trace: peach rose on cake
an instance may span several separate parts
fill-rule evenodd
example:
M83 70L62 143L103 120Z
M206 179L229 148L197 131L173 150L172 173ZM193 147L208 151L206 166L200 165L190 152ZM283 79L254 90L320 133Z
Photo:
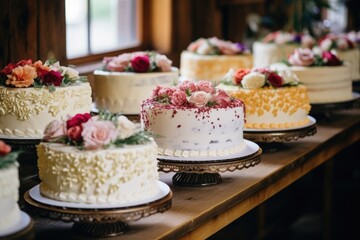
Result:
M82 125L83 129L81 133L84 143L84 148L87 149L96 149L110 143L110 142L115 140L117 136L117 133L115 125L111 122L107 121L91 121L91 120L84 123Z
M13 69L11 75L7 75L8 79L6 80L6 84L9 85L17 87L28 87L34 84L34 80L37 76L36 69L33 67L29 65L24 65L26 66L19 66Z
M211 94L208 93L204 91L199 91L192 93L190 97L189 98L189 102L197 107L204 107L208 103L211 98Z

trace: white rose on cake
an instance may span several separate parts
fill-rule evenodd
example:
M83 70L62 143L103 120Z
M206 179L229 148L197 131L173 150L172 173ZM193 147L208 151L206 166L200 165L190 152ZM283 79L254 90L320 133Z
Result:
M265 75L261 73L257 72L252 72L244 76L241 82L242 85L244 89L254 89L261 88L265 83Z

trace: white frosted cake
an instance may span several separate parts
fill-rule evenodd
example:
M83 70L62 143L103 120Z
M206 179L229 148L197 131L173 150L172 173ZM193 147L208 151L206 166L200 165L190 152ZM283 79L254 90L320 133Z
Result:
M158 183L157 158L157 147L154 141L150 138L133 123L123 116L112 118L92 117L88 114L78 114L65 122L61 121L54 121L49 124L45 132L44 142L40 143L37 148L38 154L38 160L39 176L41 180L40 193L48 198L66 202L81 203L112 204L123 204L146 199L156 196L161 190Z
M0 97L1 101L0 112L0 138L6 139L10 138L19 139L42 139L46 124L53 120L64 118L68 115L72 115L78 112L90 112L92 102L91 95L91 88L89 83L80 81L82 79L75 70L65 67L58 66L58 63L52 64L43 64L39 61L33 63L29 60L15 64L10 64L0 72Z
M345 64L334 54L326 51L319 53L313 51L309 49L298 49L289 57L288 61L291 65L290 69L297 75L300 80L307 88L311 104L333 103L351 100L353 98L352 91L352 84L351 69L349 65Z
M240 152L246 147L243 137L243 130L245 110L243 104L240 100L232 99L223 91L214 89L211 83L207 81L201 81L195 82L189 81L185 81L175 87L169 88L164 88L160 87L154 90L153 96L144 102L142 106L141 119L145 129L153 133L155 140L158 145L158 155L181 157L222 157Z
M357 47L356 39L351 38L348 34L328 34L319 40L318 44L320 49L323 51L328 51L335 50L339 58L350 65L351 69L351 76L352 80L360 80L360 51Z
M214 37L207 39L201 38L189 45L186 51L181 52L180 67L180 74L182 79L189 79L197 81L200 80L205 80L210 81L214 84L218 84L223 76L230 68L251 67L253 63L251 54L244 46L238 43L233 43L229 41L225 41Z
M222 82L217 88L225 90L231 96L242 100L246 107L246 120L245 127L249 129L262 129L266 130L273 129L300 127L309 123L308 114L310 110L310 105L306 87L300 84L297 77L291 71L284 69L280 71L275 71L265 68L255 68L251 69L246 69L230 70Z
M19 187L20 185L18 172L17 153L14 152L10 153L11 149L9 145L6 144L2 141L0 141L0 200L0 237L4 231L5 232L17 225L20 224L21 218L21 214L18 203L19 193Z
M93 87L94 93L94 98L97 108L101 109L105 109L115 113L130 114L139 114L141 102L151 96L152 89L158 86L170 86L178 83L179 72L177 68L171 66L172 62L164 55L153 52L136 52L132 53L127 53L114 57L108 57L104 59L104 70L98 70L94 71L94 83Z
M253 53L253 67L269 67L271 64L283 61L297 48L301 46L305 46L310 47L315 44L315 40L310 36L297 33L293 33L280 31L276 31L269 34L262 39L262 41L255 41L252 47Z

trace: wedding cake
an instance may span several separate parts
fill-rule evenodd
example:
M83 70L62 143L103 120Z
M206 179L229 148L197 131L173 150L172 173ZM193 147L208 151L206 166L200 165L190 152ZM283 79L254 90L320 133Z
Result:
M160 190L158 181L157 160L157 147L151 137L139 128L139 124L135 124L125 117L108 114L102 114L92 117L87 113L76 115L66 120L56 120L48 124L44 133L44 141L37 146L39 175L41 181L40 186L40 194L53 200L76 203L117 204L123 204L146 199L156 196Z
M1 102L0 111L0 138L7 139L41 139L45 128L46 124L56 119L64 118L68 115L72 115L77 112L90 112L92 102L91 95L91 87L84 77L80 77L76 71L69 67L60 66L58 62L52 63L48 61L44 64L40 61L32 62L32 60L24 60L15 64L11 63L0 71L0 98Z
M142 103L141 120L144 128L152 133L158 146L158 154L165 156L183 157L187 158L196 157L222 157L241 152L246 146L243 137L243 127L245 119L245 108L242 101L230 98L224 91L215 89L211 83L207 81L194 81L186 80L173 87L157 87L153 92L152 97Z
M205 80L210 81L214 84L218 84L223 76L230 68L251 67L253 63L250 51L243 45L239 43L234 43L216 38L216 37L206 39L201 38L190 44L185 51L181 52L180 67L180 75L182 79L193 80Z
M94 73L94 83L93 87L94 93L94 98L97 108L110 111L114 113L119 113L131 115L134 114L139 114L141 102L151 96L152 89L159 85L162 86L170 86L177 83L179 75L178 69L172 66L172 62L164 55L154 52L140 52L125 53L115 57L107 57L103 59L104 66L103 70L96 70Z

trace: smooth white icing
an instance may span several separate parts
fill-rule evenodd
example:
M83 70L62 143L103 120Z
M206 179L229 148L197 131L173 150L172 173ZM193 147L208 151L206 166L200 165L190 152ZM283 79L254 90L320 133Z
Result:
M180 75L182 79L193 80L206 80L211 82L214 84L218 84L224 77L228 71L232 68L236 69L243 68L251 68L253 63L252 61L252 57L250 54L238 55L203 55L195 54L186 50L181 53L180 70Z
M357 49L352 49L344 51L337 51L338 57L342 60L349 63L351 67L351 76L352 80L360 80L360 50L356 48Z
M294 66L290 67L291 71L295 73L299 78L300 81L307 87L310 100L310 103L331 103L345 101L352 99L352 82L350 66L348 65L344 65L342 66L336 66L328 67L330 66L318 67L300 67Z
M300 46L297 44L282 44L270 43L254 42L253 47L253 67L267 67L274 63L280 62L287 59L290 54L297 48Z
M223 108L213 108L207 111L203 112L196 108L183 108L175 109L155 108L151 105L144 105L142 113L142 122L147 130L153 132L155 140L158 145L158 151L160 155L164 155L182 157L211 156L224 156L240 152L246 146L243 137L244 111L243 106Z
M159 192L157 164L157 148L155 143L153 142L143 145L130 145L123 148L108 149L92 151L80 150L74 147L56 143L40 143L37 148L38 154L38 160L39 176L41 180L40 189L40 193L49 198L62 201L80 203L124 203L139 200L146 199L155 195Z
M153 90L158 86L172 86L178 82L179 72L177 68L173 67L171 72L156 72L144 73L122 72L112 72L97 70L94 73L94 83L93 88L94 94L94 98L97 108L102 109L106 109L114 113L133 114L139 114L142 101L143 101L151 96Z
M310 105L306 87L302 85L289 87L273 88L245 89L229 85L221 84L216 87L226 91L229 95L242 100L244 102L246 109L246 122L245 126L248 128L263 129L286 128L301 126L307 124L309 121L308 116L310 109Z
M90 112L92 103L90 83L82 83L78 85L63 87L56 87L55 91L51 92L46 88L37 89L35 88L11 88L0 86L0 98L1 102L0 109L0 138L32 138L41 139L46 125L50 122L56 119L67 118L68 115L73 115L77 113L81 113Z
M3 169L0 169L0 232L10 228L14 226L20 222L21 214L18 203L19 193L18 189L20 185L19 180L18 169L18 165L19 164L15 163Z

